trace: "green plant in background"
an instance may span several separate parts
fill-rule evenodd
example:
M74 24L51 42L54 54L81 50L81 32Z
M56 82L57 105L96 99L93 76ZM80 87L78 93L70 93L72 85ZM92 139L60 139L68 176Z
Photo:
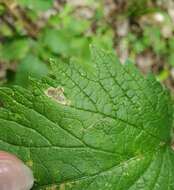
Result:
M163 69L160 73L156 73L157 77L160 81L164 81L169 77L170 73L169 68L173 67L173 43L174 45L173 36L173 29L174 29L172 20L166 12L157 10L159 11L152 14L152 13L146 15L146 14L139 19L142 21L139 21L140 25L141 32L130 31L125 38L127 42L130 51L130 55L131 59L136 60L137 56L142 55L149 52L149 53L154 56L150 58L152 62L153 62L155 58L158 62L155 64L162 65L163 65ZM145 54L144 57L146 57ZM161 62L162 59L162 64Z
M78 61L86 63L90 61L88 48L89 44L93 42L106 49L110 49L114 46L117 50L120 45L119 40L120 36L116 34L116 30L120 27L117 22L121 18L127 20L129 28L124 37L125 44L127 44L128 54L131 59L135 61L138 56L149 51L154 55L156 62L160 59L164 62L163 69L156 73L159 80L166 80L169 76L170 67L173 67L173 60L172 35L168 35L164 34L164 28L168 28L172 31L172 21L166 11L155 6L156 1L153 2L148 0L121 2L120 11L115 8L111 16L106 17L105 9L108 9L103 1L97 1L89 0L85 2L88 8L87 17L80 13L81 9L68 3L60 5L56 4L57 1L52 0L46 1L40 0L36 1L20 0L1 0L0 7L0 19L1 23L0 32L0 64L5 66L7 70L6 81L6 85L16 84L24 86L28 86L29 76L36 78L40 78L48 73L50 69L49 63L49 59L53 58L58 61L62 61L74 56ZM154 14L161 14L164 20L160 23L154 19ZM119 2L116 1L116 7L119 7ZM145 17L145 23L143 20ZM165 75L163 73L169 73Z
M3 64L18 64L13 82L8 80L8 84L16 84L28 87L28 80L29 76L35 77L39 78L48 73L49 67L49 59L54 58L55 60L66 59L72 56L76 57L81 62L87 63L90 57L89 54L88 47L91 42L98 44L104 48L112 48L113 45L112 40L112 30L107 28L108 27L104 24L93 33L91 30L91 26L97 18L95 14L89 19L84 19L73 14L75 8L69 5L65 5L61 11L57 11L53 6L53 1L42 1L44 0L35 1L17 0L18 8L10 9L13 5L14 1L5 1L1 4L2 10L2 22L3 26L0 30L0 34L2 37L2 41L0 44L0 59ZM49 16L43 22L39 15L45 14L51 12ZM12 17L14 23L8 23L5 16Z
M52 8L54 0L43 0L45 1L41 0L36 0L38 1L32 0L17 0L17 2L20 6L29 8L31 12L35 12L36 15L39 11L47 11L48 9Z
M40 78L48 73L50 69L49 59L52 58L58 61L63 61L68 59L72 56L76 58L78 62L86 63L90 62L89 50L88 49L89 44L94 43L105 49L110 49L114 47L117 51L119 57L122 57L118 52L127 52L124 57L129 58L135 62L138 56L146 57L145 53L149 52L153 55L151 59L154 65L162 65L155 73L159 80L164 81L170 77L170 71L173 66L173 39L172 35L173 29L173 22L165 9L157 6L157 1L146 0L136 1L114 1L111 5L107 5L107 1L100 1L88 0L84 1L84 7L73 6L70 2L57 4L55 0L40 0L36 1L20 0L0 0L0 7L0 68L4 67L7 71L3 81L4 85L16 84L27 87L29 80L29 76L37 78ZM127 22L127 27L123 33L125 33L124 37L118 35L117 30L124 27L119 24L120 20ZM124 46L120 45L120 38L124 38ZM162 18L161 22L156 18L156 14ZM83 8L86 12L81 12ZM162 64L159 60L163 60ZM138 60L136 65L139 65Z
M96 188L102 190L125 190L129 189L134 190L144 189L173 190L174 188L173 178L174 174L174 154L171 148L171 139L170 135L172 124L172 101L167 91L150 75L145 78L140 74L132 64L121 65L113 53L100 50L92 46L92 60L90 64L85 65L75 61L58 63L52 63L52 71L50 76L45 78L40 81L33 81L31 89L27 90L20 87L7 88L3 87L0 88L0 99L1 103L0 114L0 148L18 155L27 164L32 168L35 178L35 183L34 190L60 189L73 190L95 190Z
M158 7L154 7L153 4L154 3L156 2L152 0L142 0L136 1L138 0L131 0L127 2L126 11L125 13L130 17L135 18L135 17L139 17L146 14L157 12L160 10ZM159 0L155 1L158 2L158 1Z

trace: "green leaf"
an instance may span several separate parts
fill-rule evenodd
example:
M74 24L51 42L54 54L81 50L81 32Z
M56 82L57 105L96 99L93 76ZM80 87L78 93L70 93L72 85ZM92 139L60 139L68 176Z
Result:
M48 47L53 53L63 53L61 54L65 53L65 54L69 51L70 47L69 43L70 39L68 36L69 34L68 32L56 30L50 29L46 29L43 34L41 38L41 42L42 41L44 46Z
M17 0L17 2L21 5L37 11L45 11L49 9L53 6L53 0Z
M3 15L5 12L5 8L3 4L0 4L0 15Z
M165 54L166 52L166 45L165 40L163 40L160 29L159 27L145 27L144 36L145 39L146 37L146 42L147 44L145 45L149 45L153 47L152 48L156 54Z
M33 55L28 55L22 60L21 61L19 65L18 63L16 74L15 80L15 84L20 85L24 87L27 87L29 84L29 77L31 77L39 79L48 74L48 69L45 63L41 61L38 57L36 57Z
M172 124L172 102L168 93L151 75L145 78L136 70L132 64L121 65L113 53L106 52L92 47L92 62L89 66L76 63L72 60L70 63L52 64L52 71L51 75L40 82L33 82L33 86L31 90L25 90L20 87L6 88L0 87L0 100L2 106L0 110L0 148L11 152L17 155L32 168L36 180L33 190L46 190L50 189L69 190L149 190L174 190L174 156L173 151L170 147L170 132Z
M29 41L26 39L15 39L15 40L7 42L2 48L0 52L0 58L6 61L19 60L25 57L29 50Z
M174 55L173 51L169 54L168 58L168 62L173 68L174 64Z

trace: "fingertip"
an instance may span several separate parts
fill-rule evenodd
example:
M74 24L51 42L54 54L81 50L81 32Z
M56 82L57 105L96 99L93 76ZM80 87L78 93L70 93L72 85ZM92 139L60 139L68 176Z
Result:
M0 152L0 190L30 190L32 187L34 183L34 179L33 174L30 168L23 163L22 161L12 154L7 152L1 151Z

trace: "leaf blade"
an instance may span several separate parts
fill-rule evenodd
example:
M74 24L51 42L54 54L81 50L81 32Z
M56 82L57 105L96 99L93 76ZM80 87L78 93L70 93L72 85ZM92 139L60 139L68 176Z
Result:
M150 190L152 187L157 188L167 188L172 190L174 186L171 179L174 174L171 167L174 157L173 152L169 149L170 131L172 124L172 109L170 97L166 91L151 77L145 78L135 69L133 65L121 65L113 53L103 51L92 47L93 65L85 70L83 65L72 62L68 63L54 64L52 75L54 79L46 78L39 82L33 82L33 88L29 91L20 87L6 88L0 88L0 97L3 105L0 109L0 148L17 154L22 159L33 169L36 180L34 189L49 189L53 188L71 190L91 190L95 189L124 190L136 190L141 189ZM164 172L168 178L162 177ZM163 161L164 157L167 162ZM152 178L148 178L151 174Z

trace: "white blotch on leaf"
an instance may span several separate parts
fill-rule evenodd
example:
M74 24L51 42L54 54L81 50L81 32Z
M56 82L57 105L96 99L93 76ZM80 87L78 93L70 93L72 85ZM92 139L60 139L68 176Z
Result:
M71 101L70 103L70 100L67 99L64 94L64 89L61 87L53 88L55 87L49 87L45 92L45 94L49 97L53 99L59 103L63 105L70 105Z

